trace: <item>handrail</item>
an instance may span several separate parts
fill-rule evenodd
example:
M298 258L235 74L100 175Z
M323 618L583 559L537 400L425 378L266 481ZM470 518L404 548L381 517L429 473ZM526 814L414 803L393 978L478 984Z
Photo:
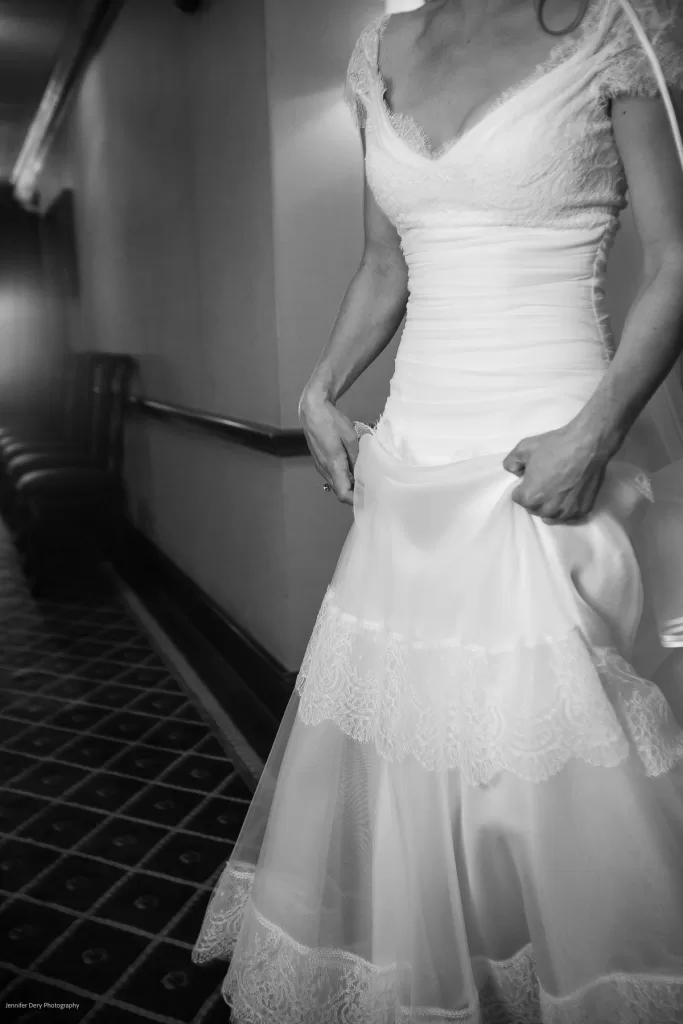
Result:
M48 151L77 85L122 8L125 0L83 0L68 27L53 70L10 177L17 200L30 210L34 204L34 190Z
M297 428L280 428L239 419L229 418L143 397L131 397L128 402L131 411L162 420L182 422L217 437L257 450L281 457L310 455L303 431Z

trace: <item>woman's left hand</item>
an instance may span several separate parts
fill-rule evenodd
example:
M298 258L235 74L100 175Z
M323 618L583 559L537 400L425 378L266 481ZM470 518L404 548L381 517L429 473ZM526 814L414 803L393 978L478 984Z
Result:
M503 468L523 479L511 495L515 502L550 525L579 522L591 512L604 479L609 457L601 453L594 437L570 423L567 427L521 440L503 461Z

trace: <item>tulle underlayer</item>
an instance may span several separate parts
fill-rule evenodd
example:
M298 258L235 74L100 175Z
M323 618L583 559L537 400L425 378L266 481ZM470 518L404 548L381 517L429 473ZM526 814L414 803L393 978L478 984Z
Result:
M611 973L566 996L554 997L540 987L531 942L506 960L494 960L481 956L471 958L472 973L478 987L474 1001L459 1011L397 1004L397 992L409 986L410 968L397 965L378 966L341 950L305 947L259 913L250 898L255 869L233 865L224 881L222 893L226 915L216 914L212 922L219 938L220 954L214 946L209 956L229 958L233 954L239 932L244 929L256 954L226 978L222 993L232 1009L232 1019L240 1024L275 1024L280 1022L358 1024L437 1024L452 1022L472 1024L624 1024L678 1024L683 1003L683 979L659 973L643 974ZM195 962L205 962L199 948Z
M652 522L638 470L626 463L613 463L593 514L584 525L549 527L513 503L515 482L497 456L467 459L440 467L407 466L382 447L376 435L362 436L355 474L354 522L309 643L296 686L234 850L212 898L194 954L195 961L231 958L224 989L235 1024L676 1024L683 1022L683 730L660 686L668 668L674 687L683 682L682 648L662 653L647 572L637 550L639 523ZM658 602L671 620L670 585ZM657 638L657 657L647 639L648 631Z
M373 745L348 738L332 722L308 727L298 719L296 695L282 723L290 742L278 749L230 862L217 886L194 959L232 958L223 991L236 1024L412 1024L464 1021L468 1024L679 1024L683 1005L683 890L680 859L683 837L680 774L673 770L648 779L635 756L615 768L597 768L576 759L547 781L532 784L506 771L488 786L467 785L456 770L431 773L410 759L391 765L378 756Z

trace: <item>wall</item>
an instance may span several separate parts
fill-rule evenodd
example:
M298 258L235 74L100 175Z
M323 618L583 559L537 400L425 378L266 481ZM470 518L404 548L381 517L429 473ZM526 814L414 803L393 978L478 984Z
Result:
M202 17L185 17L166 0L142 0L127 5L85 77L57 139L39 185L45 205L64 186L74 187L82 273L78 333L80 346L136 353L140 362L139 391L149 396L202 409L278 423L280 406L274 320L270 168L262 7L247 0L212 4ZM284 531L280 512L281 470L278 460L209 440L204 435L160 424L133 420L127 433L127 474L133 518L166 553L277 655L279 650L284 582L281 568Z

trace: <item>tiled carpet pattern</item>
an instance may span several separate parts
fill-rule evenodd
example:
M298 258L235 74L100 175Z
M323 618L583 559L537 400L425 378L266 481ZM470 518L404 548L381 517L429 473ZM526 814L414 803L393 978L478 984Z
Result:
M5 1020L86 1022L90 1024L132 1024L143 1020L180 1024L226 1024L230 1015L218 992L225 965L192 966L190 953L212 886L237 835L249 801L249 793L200 713L115 596L86 584L68 598L34 603L25 587L6 533L0 526L0 898L0 1006ZM60 1009L58 1005L75 1003L78 1009Z

